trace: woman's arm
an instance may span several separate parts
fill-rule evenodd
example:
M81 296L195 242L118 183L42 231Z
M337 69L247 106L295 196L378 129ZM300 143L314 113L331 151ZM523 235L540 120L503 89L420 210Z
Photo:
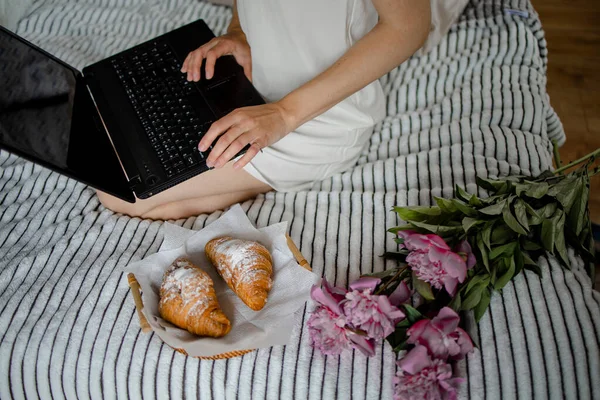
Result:
M358 41L335 63L321 74L292 92L277 102L260 106L248 107L236 110L213 124L198 146L204 152L216 138L222 134L206 161L209 166L221 167L247 144L253 144L245 155L234 164L234 168L240 168L252 159L260 149L274 143L304 123L319 115L399 65L407 59L422 46L429 32L431 14L429 0L372 0L379 15L379 21L371 31Z
M339 102L371 83L402 63L417 51L423 44L430 30L431 11L428 0L372 0L379 15L379 22L370 32L357 42L332 66L309 82L289 94L279 101L294 129L326 111Z

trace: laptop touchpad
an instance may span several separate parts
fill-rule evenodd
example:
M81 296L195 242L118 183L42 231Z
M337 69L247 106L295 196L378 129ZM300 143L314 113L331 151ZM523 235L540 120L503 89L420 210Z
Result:
M209 100L214 107L219 118L224 115L237 108L257 104L264 103L257 95L249 81L247 81L243 75L239 74L221 82L207 90Z

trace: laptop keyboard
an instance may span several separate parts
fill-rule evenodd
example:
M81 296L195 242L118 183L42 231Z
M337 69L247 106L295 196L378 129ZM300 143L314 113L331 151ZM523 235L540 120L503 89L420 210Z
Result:
M212 114L202 115L197 106L206 102L192 83L187 81L186 75L180 72L181 65L167 43L155 43L139 48L111 61L112 65L123 85L136 113L140 120L151 144L164 168L167 176L171 177L195 166L207 158L212 146L204 153L197 150L198 143L213 122ZM209 110L207 105L204 109Z

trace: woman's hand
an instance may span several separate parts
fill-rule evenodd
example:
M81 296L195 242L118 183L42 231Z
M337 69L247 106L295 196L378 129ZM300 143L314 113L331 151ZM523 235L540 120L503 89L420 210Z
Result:
M206 79L211 79L214 74L214 68L217 58L226 55L233 55L239 65L243 67L246 76L250 81L252 77L252 72L251 51L245 35L241 28L230 30L227 34L214 38L210 41L197 49L189 53L184 62L181 69L181 73L187 73L187 80L196 82L200 80L201 75L200 70L203 60L206 59L205 70L205 75Z
M199 143L199 151L205 151L218 138L207 159L207 167L220 168L228 162L241 150L248 144L252 145L247 151L234 165L234 169L242 168L264 147L271 145L281 139L295 128L291 118L283 107L276 102L262 105L241 108L235 110L212 124L210 128Z

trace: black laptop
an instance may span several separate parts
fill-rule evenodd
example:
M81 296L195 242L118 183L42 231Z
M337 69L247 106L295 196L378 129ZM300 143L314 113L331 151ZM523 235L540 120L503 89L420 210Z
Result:
M208 170L206 158L211 148L204 153L198 151L197 145L212 123L236 108L265 103L232 56L221 57L216 61L214 77L210 80L204 79L204 65L200 82L188 82L185 74L180 72L183 61L189 52L212 39L215 35L203 21L199 20L88 66L81 72L0 26L0 147L127 201L135 202L136 197L144 199Z

